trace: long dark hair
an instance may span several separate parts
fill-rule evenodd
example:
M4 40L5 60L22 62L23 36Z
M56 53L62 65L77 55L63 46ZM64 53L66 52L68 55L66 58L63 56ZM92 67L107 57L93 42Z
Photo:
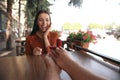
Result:
M36 15L34 22L32 31L30 35L32 35L36 33L39 29L39 27L37 21L39 15L43 13L45 13L49 15L50 21L51 23L51 19L50 14L49 12L44 10L40 10Z

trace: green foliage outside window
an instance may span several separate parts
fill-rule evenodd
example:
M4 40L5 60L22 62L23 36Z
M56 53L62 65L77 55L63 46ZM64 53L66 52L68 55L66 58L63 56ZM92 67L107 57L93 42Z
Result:
M102 25L97 23L91 23L88 25L88 29L99 29L103 30L103 29L107 30L118 29L120 28L120 24L113 23L107 24Z
M63 30L80 30L82 27L83 26L79 23L73 23L73 24L68 22L66 23L64 23L63 26Z
M89 29L104 29L104 26L100 24L96 23L90 23L88 26Z

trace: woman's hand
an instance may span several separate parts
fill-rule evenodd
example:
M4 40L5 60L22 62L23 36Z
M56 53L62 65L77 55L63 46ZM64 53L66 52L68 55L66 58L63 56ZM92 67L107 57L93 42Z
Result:
M42 49L38 47L37 47L33 49L33 54L37 56L38 55L42 55Z
M47 36L49 33L51 29L51 23L48 27L48 28L44 34L43 36L46 37L47 37Z

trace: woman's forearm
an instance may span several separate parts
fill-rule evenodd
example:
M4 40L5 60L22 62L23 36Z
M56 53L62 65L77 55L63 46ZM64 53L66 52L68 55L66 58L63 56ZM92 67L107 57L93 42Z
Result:
M45 48L48 48L50 45L49 41L47 37L48 36L43 36L44 40Z

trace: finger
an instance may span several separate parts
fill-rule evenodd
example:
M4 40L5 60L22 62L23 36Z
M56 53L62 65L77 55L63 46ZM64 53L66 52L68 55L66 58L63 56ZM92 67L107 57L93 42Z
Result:
M55 50L51 50L52 54L57 58L59 57L59 55Z
M42 52L42 49L40 49L40 52Z
M51 28L51 23L48 27L47 31L49 31Z
M39 50L42 48L37 47L34 49Z
M39 51L35 51L37 52L33 54L37 55L35 56L37 56L41 55Z
M59 55L64 52L59 48L56 48L56 53Z
M50 58L51 56L53 60L56 61L56 56L55 58L54 54L50 54Z
M38 51L41 51L41 48L37 47L36 48L35 47L33 51L35 52Z
M61 50L66 51L64 48L60 47L58 48Z
M52 58L47 55L46 55L44 59L45 63L46 63L47 67L49 67L51 63L51 60L53 62Z
M61 47L59 47L59 49L64 49Z
M50 61L53 61L51 57L48 55L46 55L44 59L45 59L45 61L50 63Z
M64 48L60 47L60 50L63 52L67 53L67 52Z
M60 49L57 47L54 49L52 50L56 53L55 54L59 56L59 54L60 56L59 51L57 51L57 48Z
M42 53L40 51L38 55L42 55Z

